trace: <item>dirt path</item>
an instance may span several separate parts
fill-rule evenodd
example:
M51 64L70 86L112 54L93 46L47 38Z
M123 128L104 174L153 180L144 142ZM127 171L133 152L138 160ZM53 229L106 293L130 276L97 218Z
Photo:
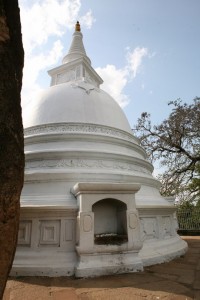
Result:
M125 274L121 275L105 276L97 278L87 279L77 279L65 277L56 278L38 277L31 277L11 278L8 280L6 289L3 300L112 300L128 300L132 299L137 300L158 300L165 299L182 300L191 299L200 300L200 236L183 237L188 243L189 249L186 255L171 262L145 268L145 271L140 273Z

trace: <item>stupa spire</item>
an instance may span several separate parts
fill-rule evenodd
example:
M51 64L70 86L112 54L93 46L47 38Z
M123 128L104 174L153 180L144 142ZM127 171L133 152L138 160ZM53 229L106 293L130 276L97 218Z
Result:
M91 62L89 58L86 54L86 53L83 42L83 36L81 32L81 27L79 21L77 21L77 22L75 25L75 33L74 31L72 42L67 55L64 57L62 63L64 64L75 60L83 57L86 59L89 64L91 64Z
M78 20L75 26L75 31L81 31L80 24Z
M51 85L56 85L67 82L73 82L83 81L88 83L98 88L103 82L101 78L93 68L90 60L86 53L83 42L83 36L81 32L81 27L79 21L75 25L75 30L73 34L72 42L67 55L63 58L62 65L48 71L48 72L51 77ZM87 86L87 91L89 90Z

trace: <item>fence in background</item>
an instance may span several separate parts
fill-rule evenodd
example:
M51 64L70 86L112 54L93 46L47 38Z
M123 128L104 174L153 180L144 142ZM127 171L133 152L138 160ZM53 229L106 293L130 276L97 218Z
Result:
M200 233L200 207L196 207L191 209L186 209L180 208L182 209L177 209L177 218L179 226L179 232L183 233L185 232L186 234L188 230L188 232L193 232Z

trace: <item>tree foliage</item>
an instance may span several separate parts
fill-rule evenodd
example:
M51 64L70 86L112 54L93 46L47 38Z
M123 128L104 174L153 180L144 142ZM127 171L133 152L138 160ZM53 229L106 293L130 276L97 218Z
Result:
M133 129L140 140L142 146L143 146L152 162L159 161L161 168L165 171L158 177L162 184L161 193L165 196L179 195L179 197L189 197L192 199L196 198L199 194L200 186L200 181L199 177L200 173L200 98L195 98L191 104L184 103L179 99L168 103L172 108L170 116L158 125L152 125L150 115L146 112L142 113L141 117L138 121L137 127Z

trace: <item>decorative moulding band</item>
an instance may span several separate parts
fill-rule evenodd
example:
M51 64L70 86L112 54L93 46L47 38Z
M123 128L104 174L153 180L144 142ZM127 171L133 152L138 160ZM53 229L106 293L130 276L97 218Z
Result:
M75 184L71 191L76 197L79 194L88 194L92 193L99 194L97 193L108 194L113 194L117 193L122 194L134 194L140 189L141 185L136 183L110 183L100 182L102 183L96 182L80 182L76 184Z
M115 172L117 173L111 172L98 172L98 174L94 168L94 172L88 172L87 175L87 180L90 181L94 181L94 174L95 172L95 177L97 182L103 182L107 179L107 182L120 182L124 183L129 182L138 182L141 184L159 189L161 185L159 181L152 177L144 177L140 175L142 174L135 174L131 173L123 174L123 180L120 172ZM25 175L25 182L30 183L35 182L33 183L50 182L54 182L56 181L61 182L66 181L76 183L74 182L80 181L80 175L79 173L71 172L66 172L66 169L61 169L53 170L55 169L50 170L50 169L39 170L39 172L31 169L30 170L26 170ZM77 175L78 173L78 178L77 180ZM89 171L91 171L90 168Z
M138 139L135 137L130 133L117 129L107 126L93 124L71 123L59 123L55 124L48 124L37 126L26 128L24 131L25 138L34 135L38 135L54 133L79 133L94 134L105 135L123 139L127 141L130 141L135 143L138 144Z
M64 217L71 217L76 218L77 214L78 207L63 207L57 206L53 207L49 206L29 206L23 207L22 205L20 212L21 216L20 217L21 220L25 220L25 218L29 218L27 219L38 217L36 218L43 217L47 218L51 217L59 219L59 218Z
M162 214L166 215L167 214L172 213L176 211L176 207L173 205L164 205L166 206L162 205L158 206L159 205L153 206L155 205L146 205L140 206L142 205L137 205L137 209L138 209L140 215L150 214L154 215L159 213Z
M71 169L96 169L113 170L117 170L123 172L123 171L144 173L150 175L151 175L151 171L144 167L137 165L133 162L133 163L122 162L118 161L93 160L75 159L67 159L55 160L51 159L53 160L46 160L26 161L26 170L33 169L60 169L64 168Z

